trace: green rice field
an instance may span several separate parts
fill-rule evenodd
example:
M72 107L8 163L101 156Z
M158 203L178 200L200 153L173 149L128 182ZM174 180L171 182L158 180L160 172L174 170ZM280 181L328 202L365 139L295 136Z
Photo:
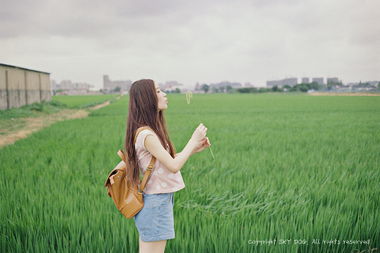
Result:
M169 104L165 113L170 137L179 153L183 148L198 125L203 122L208 129L207 133L215 159L207 149L192 156L181 170L186 187L174 194L175 240L168 240L165 252L300 252L380 252L380 97L311 96L298 94L194 94L189 105L184 94L168 94ZM128 107L128 96L124 96L110 105L92 112L89 117L58 122L15 143L0 149L0 221L0 252L138 252L138 234L133 219L125 219L117 210L103 185L108 173L119 161L116 151L123 147ZM81 102L76 98L66 97Z
M91 95L71 96L63 95L57 96L53 96L53 101L57 101L66 104L70 108L84 108L92 106L99 104L108 100L112 100L113 101L118 96L114 94L108 94L106 95Z
M100 104L108 100L112 103L116 100L117 95L111 94L107 95L94 95L72 96L53 96L51 101L44 101L40 103L34 103L15 108L13 108L6 110L0 110L0 136L5 135L11 131L16 131L22 129L26 126L25 118L39 117L44 116L51 114L57 113L63 109L85 109L95 105Z

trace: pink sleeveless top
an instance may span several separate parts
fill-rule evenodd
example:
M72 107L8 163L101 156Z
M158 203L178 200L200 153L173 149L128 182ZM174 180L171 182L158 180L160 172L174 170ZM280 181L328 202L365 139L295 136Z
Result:
M184 189L185 185L181 174L179 170L177 173L173 173L156 158L156 161L153 167L153 172L143 192L147 194L168 193L175 192ZM157 135L152 131L148 129L143 129L139 134L136 140L135 147L139 164L140 172L143 175L147 168L149 164L152 157L151 153L146 149L144 144L145 138L149 135ZM165 149L169 152L169 146Z

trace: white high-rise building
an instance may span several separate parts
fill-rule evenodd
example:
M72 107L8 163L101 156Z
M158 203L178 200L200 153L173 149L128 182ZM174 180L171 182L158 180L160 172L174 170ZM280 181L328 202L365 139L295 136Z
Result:
M110 92L111 91L118 87L121 89L119 90L125 92L129 91L130 85L131 87L132 81L130 80L118 80L114 81L110 80L109 76L107 75L103 75L103 89Z

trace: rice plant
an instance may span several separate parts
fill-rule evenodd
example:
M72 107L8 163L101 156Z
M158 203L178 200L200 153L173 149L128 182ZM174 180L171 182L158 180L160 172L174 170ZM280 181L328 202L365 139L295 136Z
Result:
M168 94L171 104L165 113L170 135L178 153L183 148L200 122L206 124L216 160L206 151L193 155L181 170L186 188L174 194L175 240L168 240L166 252L365 252L380 247L380 169L380 97L322 97L302 95L262 94L195 94L189 104L180 94ZM59 122L11 145L0 149L0 208L0 252L138 252L138 233L132 220L127 220L116 210L103 185L108 173L119 161L116 151L123 146L129 97L125 96L111 105L92 112L89 117Z

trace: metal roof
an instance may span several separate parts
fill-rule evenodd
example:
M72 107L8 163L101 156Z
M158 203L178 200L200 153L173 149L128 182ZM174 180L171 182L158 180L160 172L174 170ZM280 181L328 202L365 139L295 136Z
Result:
M51 73L47 72L41 71L25 68L16 66L6 64L0 63L0 66L15 68L25 70L36 72L40 73L49 74Z

